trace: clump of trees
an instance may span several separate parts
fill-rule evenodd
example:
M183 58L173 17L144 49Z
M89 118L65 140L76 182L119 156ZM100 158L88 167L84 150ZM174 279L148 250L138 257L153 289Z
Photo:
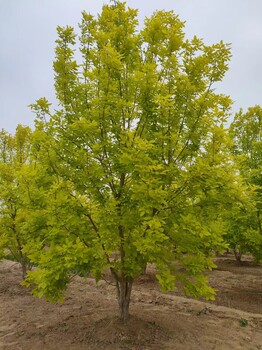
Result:
M261 206L261 181L256 182L261 175L256 164L248 180L243 161L235 154L241 152L237 121L242 112L237 115L231 129L231 137L223 125L230 113L231 99L214 91L214 84L222 80L228 68L231 48L222 42L209 46L197 37L187 41L183 31L184 23L171 11L158 11L145 20L143 29L139 30L136 10L127 7L125 3L118 1L111 5L104 5L97 18L83 11L80 25L81 33L77 36L72 27L59 28L54 66L56 94L60 107L52 113L50 103L43 97L30 107L36 114L35 132L19 127L28 137L22 164L11 157L8 166L16 168L13 179L6 179L7 184L18 191L13 197L20 211L17 230L10 233L11 238L24 237L20 251L37 268L28 272L25 283L34 287L33 292L37 297L46 296L50 301L62 299L73 270L83 274L91 273L98 281L102 276L105 268L109 269L115 283L120 317L125 322L128 318L131 293L134 281L144 270L147 263L154 263L157 270L157 278L163 290L175 289L176 281L182 282L186 293L195 297L204 296L209 299L214 298L214 292L208 285L204 272L215 267L212 259L215 251L223 251L229 244L234 247L240 220L244 231L247 226L250 234L258 228L257 237L261 236L260 212ZM4 221L9 201L1 192L1 247L7 247L8 224ZM75 58L75 48L79 48L82 59L79 63ZM249 226L255 212L258 224ZM3 155L0 162L4 173L5 161ZM234 221L229 215L234 212ZM174 261L179 261L180 270ZM3 176L1 185L5 186Z

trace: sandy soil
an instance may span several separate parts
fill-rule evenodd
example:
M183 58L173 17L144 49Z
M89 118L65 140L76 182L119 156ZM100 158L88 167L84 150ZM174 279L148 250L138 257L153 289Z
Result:
M135 285L132 297L131 312L132 316L127 326L120 325L117 318L117 306L114 287L102 281L97 286L93 279L74 278L67 293L64 304L51 304L43 300L36 299L30 295L29 291L19 285L20 275L19 266L9 261L1 262L0 267L0 349L5 350L116 350L120 349L141 350L212 350L242 349L249 350L262 349L262 266L255 265L248 261L239 266L231 256L217 259L218 269L209 274L210 284L219 290L215 304L202 301L197 301L184 297L180 291L163 295L155 281L152 269L149 268L147 274L139 279Z

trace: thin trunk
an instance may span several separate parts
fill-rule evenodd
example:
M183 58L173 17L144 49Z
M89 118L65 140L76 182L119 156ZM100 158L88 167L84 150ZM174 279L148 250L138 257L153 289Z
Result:
M262 234L262 229L261 220L260 211L258 208L257 212L258 224L259 229L259 233Z
M22 276L23 280L25 279L27 272L27 268L26 257L24 255L22 251L22 247L20 245L18 249L19 257L19 261L21 265L22 271Z
M234 253L236 260L240 263L241 262L242 254L241 249L236 247L235 249L234 247Z
M27 266L24 260L24 258L21 262L22 270L22 275L23 281L25 279L27 272Z
M131 294L132 289L133 281L127 281L125 278L121 281L117 282L117 295L119 306L119 314L120 320L124 322L124 323L128 320L129 316L129 309Z

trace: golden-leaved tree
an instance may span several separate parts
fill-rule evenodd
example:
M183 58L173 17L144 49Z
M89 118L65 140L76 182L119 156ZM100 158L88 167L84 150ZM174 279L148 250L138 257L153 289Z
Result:
M34 285L34 293L39 296L44 295L51 300L61 298L72 271L91 273L99 280L105 268L109 268L116 287L120 318L124 321L128 320L130 298L134 279L142 273L147 263L155 263L158 280L164 290L174 289L176 281L182 282L187 293L196 297L203 295L208 298L213 298L214 292L207 284L203 271L213 267L212 254L223 246L223 212L230 203L230 194L236 191L228 148L228 138L223 128L231 103L230 98L215 92L213 85L221 80L227 70L230 57L230 47L222 42L208 46L195 36L192 40L186 40L183 30L184 24L173 12L158 11L144 21L144 28L139 29L136 10L127 7L125 3L117 1L110 5L104 5L98 17L82 12L81 33L77 36L72 27L59 28L54 65L56 94L60 106L54 113L50 111L50 103L42 97L31 107L37 115L37 120L34 141L38 159L40 173L47 173L50 179L40 188L48 199L44 211L46 224L39 236L29 242L27 248L30 257L39 267L28 274L27 283ZM75 58L75 50L79 47L82 59L78 62Z

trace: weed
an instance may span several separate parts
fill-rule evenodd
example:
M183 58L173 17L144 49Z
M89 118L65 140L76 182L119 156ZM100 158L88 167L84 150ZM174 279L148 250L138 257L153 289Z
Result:
M241 318L239 321L240 326L242 327L246 327L248 324L248 320L244 318Z

